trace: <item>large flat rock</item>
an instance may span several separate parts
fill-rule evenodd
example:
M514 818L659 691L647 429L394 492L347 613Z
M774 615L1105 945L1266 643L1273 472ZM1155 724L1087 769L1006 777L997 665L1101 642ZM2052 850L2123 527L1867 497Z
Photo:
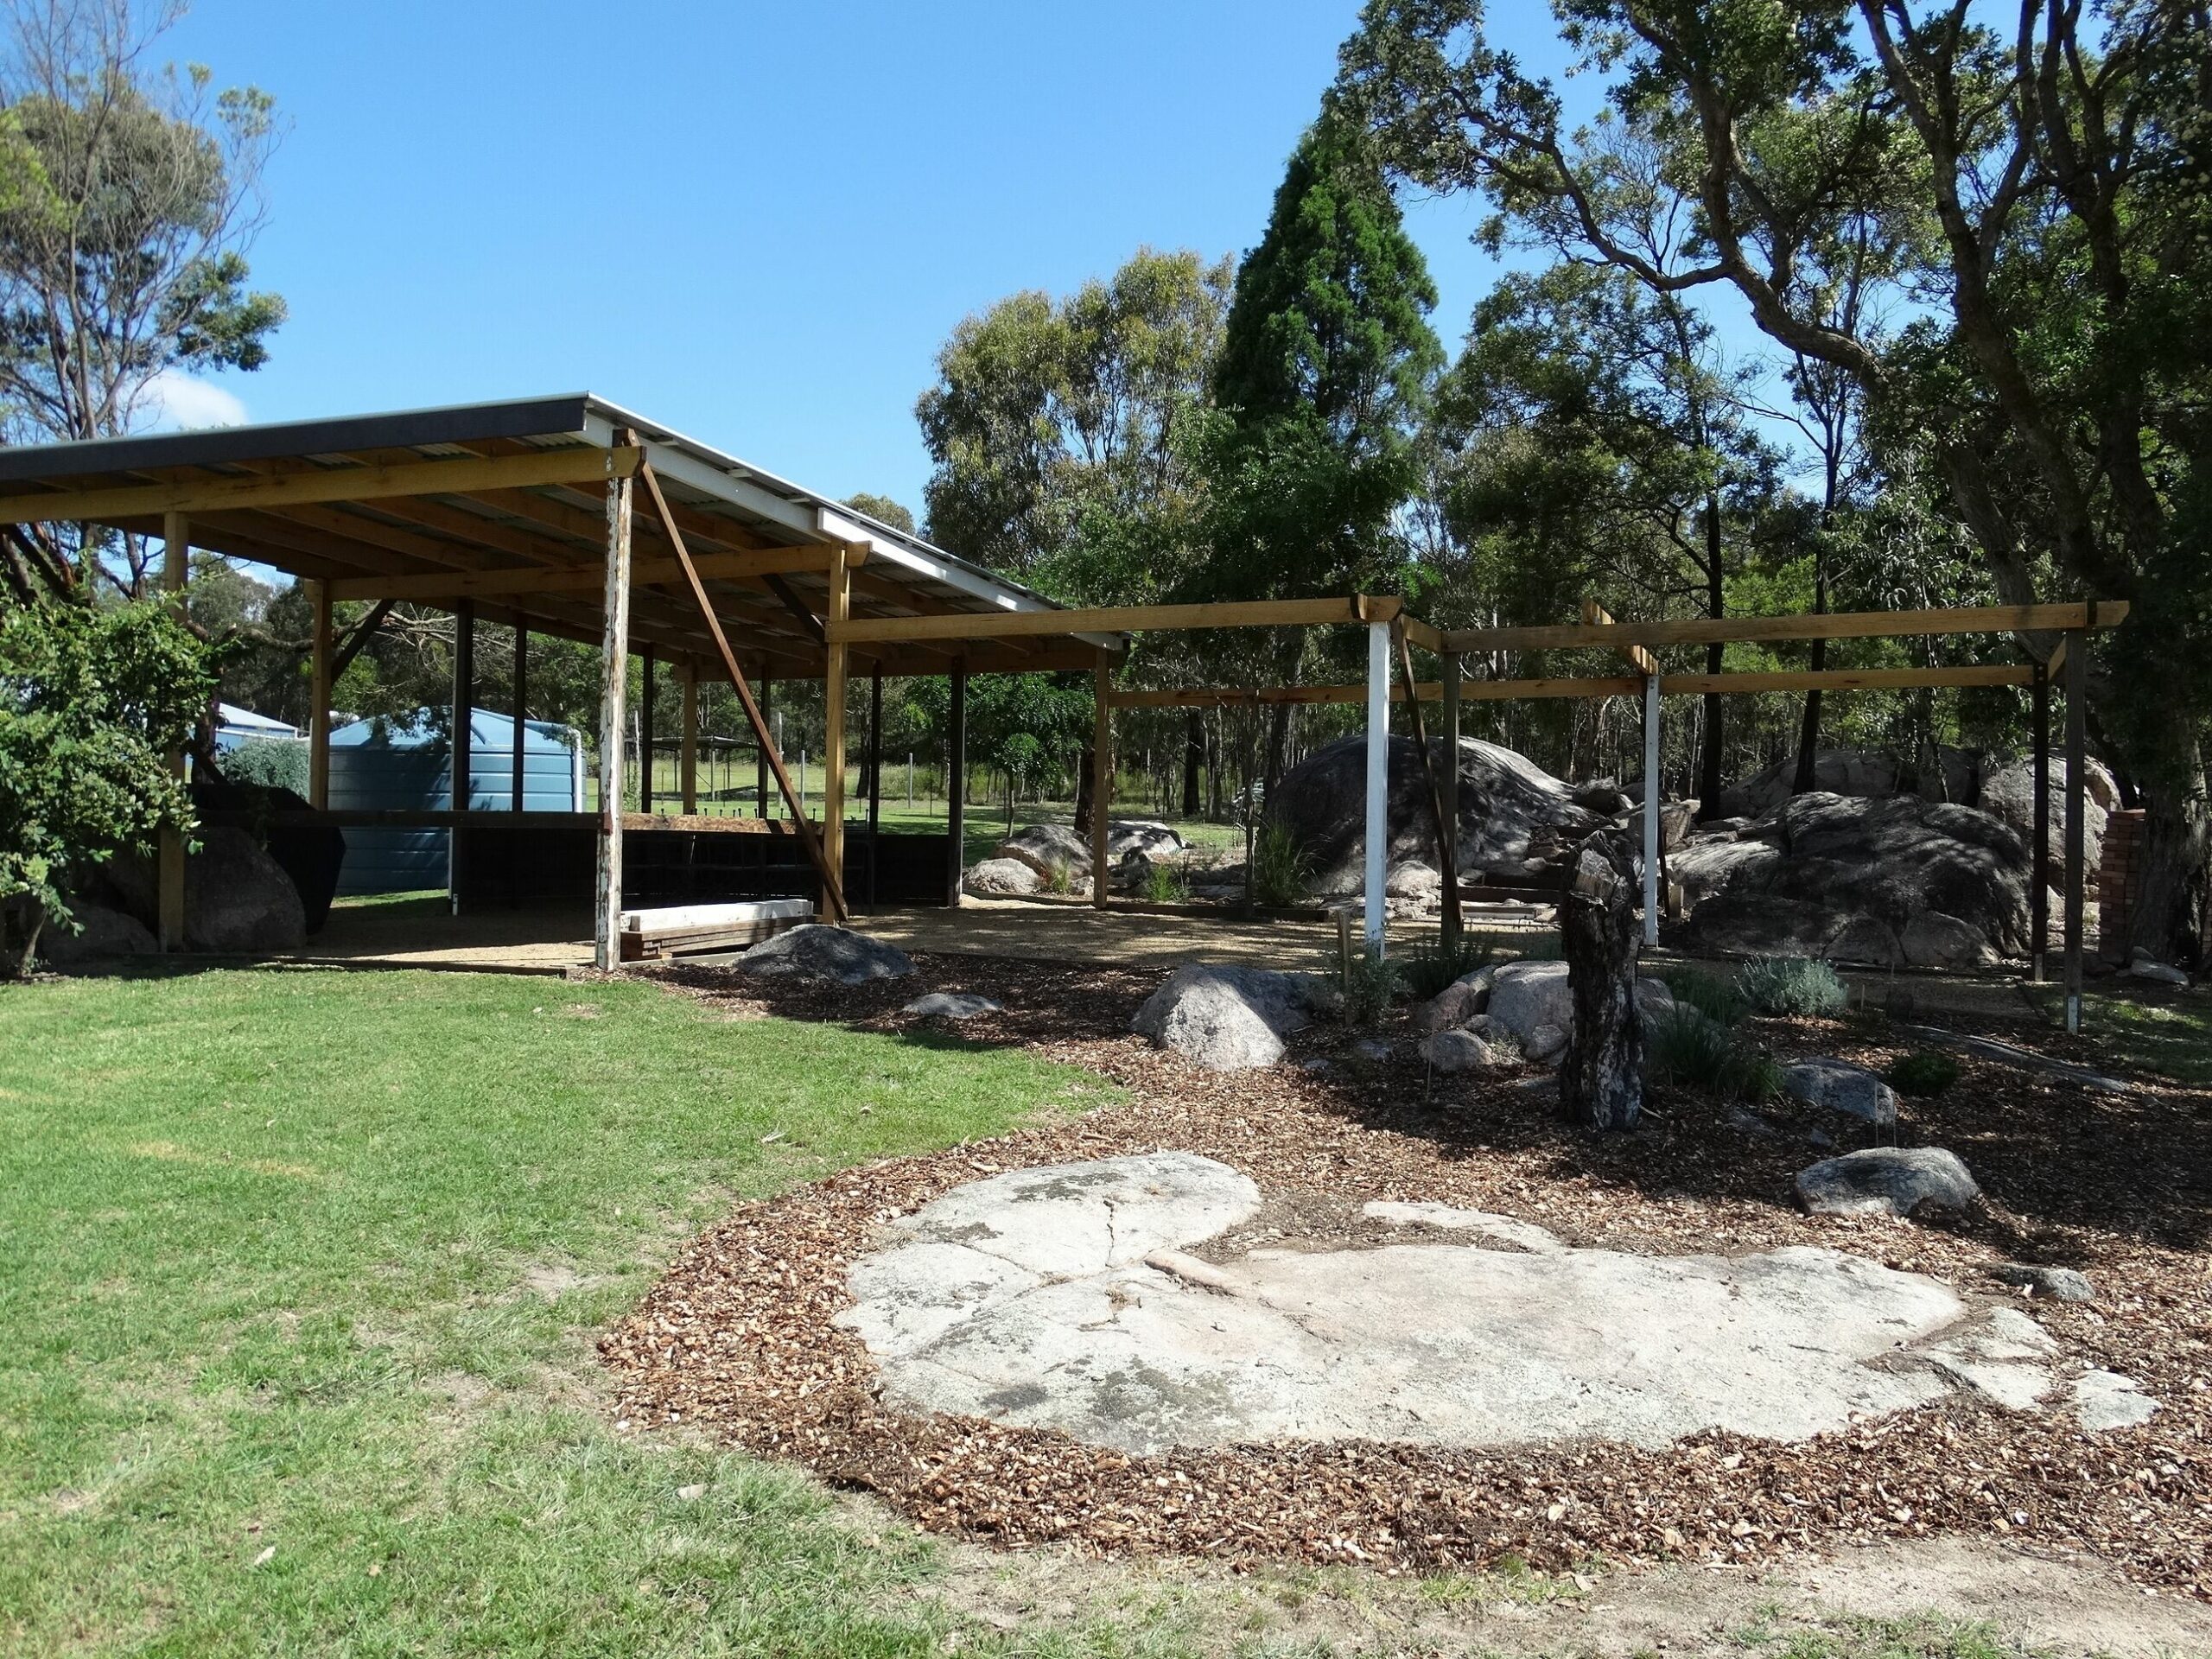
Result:
M842 1316L877 1356L889 1396L908 1408L1064 1430L1084 1441L1146 1454L1173 1446L1343 1438L1482 1447L1594 1438L1657 1447L1708 1427L1792 1440L1967 1390L2022 1404L2049 1393L2048 1343L1991 1323L1942 1282L1828 1249L1790 1248L1739 1256L1649 1257L1604 1249L1517 1249L1510 1229L1483 1226L1488 1246L1443 1240L1361 1248L1272 1248L1211 1263L1182 1253L1252 1213L1259 1194L1227 1166L1186 1154L1159 1154L997 1177L949 1193L902 1224L899 1241L855 1264L850 1281L857 1305ZM1440 1206L1402 1205L1404 1221L1461 1218Z

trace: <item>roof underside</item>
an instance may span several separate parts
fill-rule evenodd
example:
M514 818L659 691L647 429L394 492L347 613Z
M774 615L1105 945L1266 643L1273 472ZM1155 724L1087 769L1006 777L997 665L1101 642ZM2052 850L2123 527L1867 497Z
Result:
M897 617L1054 609L1051 601L893 529L588 395L574 395L346 418L0 449L0 501L21 513L23 497L162 485L174 491L340 470L607 450L633 432L677 518L686 548L700 563L715 612L747 673L787 678L820 676L830 543L866 546L851 571L854 617ZM607 537L602 485L577 467L578 480L189 510L191 543L303 577L330 580L340 598L392 597L448 607L473 586L480 616L594 643L601 639ZM668 563L674 551L645 492L637 492L630 640L715 672L717 655L695 600ZM933 641L851 646L855 671L941 673L963 657L975 670L1088 665L1101 639L1055 635L1001 642ZM162 517L140 506L100 520L126 531L160 535Z

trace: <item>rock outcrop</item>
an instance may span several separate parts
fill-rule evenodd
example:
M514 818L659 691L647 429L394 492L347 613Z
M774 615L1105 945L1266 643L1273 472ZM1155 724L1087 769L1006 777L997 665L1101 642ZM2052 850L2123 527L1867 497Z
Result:
M734 964L740 971L758 976L851 986L878 979L902 977L914 971L911 960L897 947L848 929L823 924L806 924L776 936L748 950Z
M1557 883L1580 841L1608 820L1576 800L1576 791L1515 751L1469 737L1459 743L1459 872L1510 881ZM1286 772L1268 800L1267 817L1288 831L1306 858L1313 889L1324 894L1357 892L1362 884L1365 789L1365 738L1356 734L1328 745ZM1412 740L1394 736L1389 744L1387 798L1389 863L1439 864L1426 769Z
M283 868L243 829L213 825L199 831L200 846L187 855L185 872L184 946L189 951L256 956L302 948L307 936L306 916L300 895ZM112 897L114 906L149 930L158 925L158 887L155 861L149 855L120 855L100 867L90 885L96 900Z
M1033 895L1044 890L1046 881L1031 863L1012 858L995 857L980 861L968 870L963 881L966 892L979 897L1019 897Z
M2023 952L2029 944L2029 855L2018 835L2001 820L1975 809L1898 796L1878 800L1816 792L1797 797L1731 838L1694 839L1671 858L1669 869L1693 906L1686 930L1688 944L1707 950L1813 956L1881 965L1967 966L1986 961L1993 950Z
M154 953L159 947L155 934L134 918L120 911L79 899L71 906L73 927L48 915L38 938L36 955L46 966L67 969L118 957Z

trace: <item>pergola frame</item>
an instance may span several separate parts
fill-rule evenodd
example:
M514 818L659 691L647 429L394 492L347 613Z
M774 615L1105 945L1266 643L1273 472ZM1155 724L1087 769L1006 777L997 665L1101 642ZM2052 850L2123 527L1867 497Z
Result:
M309 793L315 822L461 826L474 815L466 793L478 609L517 628L518 705L526 701L527 634L534 630L598 644L603 655L597 811L523 814L518 785L510 823L592 823L599 832L594 959L616 966L624 833L655 827L648 766L637 814L622 810L629 652L674 671L683 689L681 826L797 836L817 873L822 914L843 919L844 713L850 673L864 669L878 699L882 676L944 675L953 684L948 748L954 778L965 777L965 685L971 673L1088 671L1094 676L1092 903L1106 907L1113 715L1116 709L1363 702L1367 710L1363 936L1382 947L1389 703L1408 702L1418 740L1422 702L1441 702L1444 753L1455 754L1464 702L1641 695L1645 704L1645 938L1656 941L1659 709L1666 696L2010 685L2031 688L2035 707L2034 973L2044 970L2050 684L2063 674L2068 697L2064 899L2068 1029L2079 1029L2082 995L2084 693L2088 633L2125 619L2123 601L1621 623L1589 601L1578 624L1439 630L1389 595L1069 608L587 394L326 422L0 449L0 524L76 523L162 537L162 591L181 604L190 545L271 564L308 582L313 602ZM395 602L448 604L456 617L454 810L442 812L332 812L328 804L331 687ZM1330 626L1368 630L1368 673L1360 685L1118 690L1113 667L1129 632ZM2043 643L2040 662L1936 668L1667 674L1656 654L1669 646L1998 632ZM696 817L698 685L718 676L734 686L760 755L760 817ZM825 684L824 807L819 828L809 820L772 738L766 706L771 681L816 678ZM1567 648L1608 650L1635 672L1599 677L1466 679L1465 655ZM1446 883L1446 936L1459 932L1457 766L1431 766L1429 799ZM161 935L167 947L182 938L182 845L172 837L161 849ZM949 791L948 903L960 899L963 788ZM367 620L341 642L331 611L339 601L372 601ZM1414 647L1442 659L1440 681L1414 680ZM789 830L766 817L770 776L790 811Z

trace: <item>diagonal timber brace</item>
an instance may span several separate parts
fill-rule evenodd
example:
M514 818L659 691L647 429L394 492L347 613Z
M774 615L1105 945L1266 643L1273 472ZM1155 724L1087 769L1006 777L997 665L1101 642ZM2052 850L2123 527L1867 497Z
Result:
M828 894L833 919L841 923L849 918L842 887L841 873L831 869L819 834L807 818L788 772L715 610L651 465L640 465L636 474L648 493L727 674L737 693L761 752L766 756L804 848Z

